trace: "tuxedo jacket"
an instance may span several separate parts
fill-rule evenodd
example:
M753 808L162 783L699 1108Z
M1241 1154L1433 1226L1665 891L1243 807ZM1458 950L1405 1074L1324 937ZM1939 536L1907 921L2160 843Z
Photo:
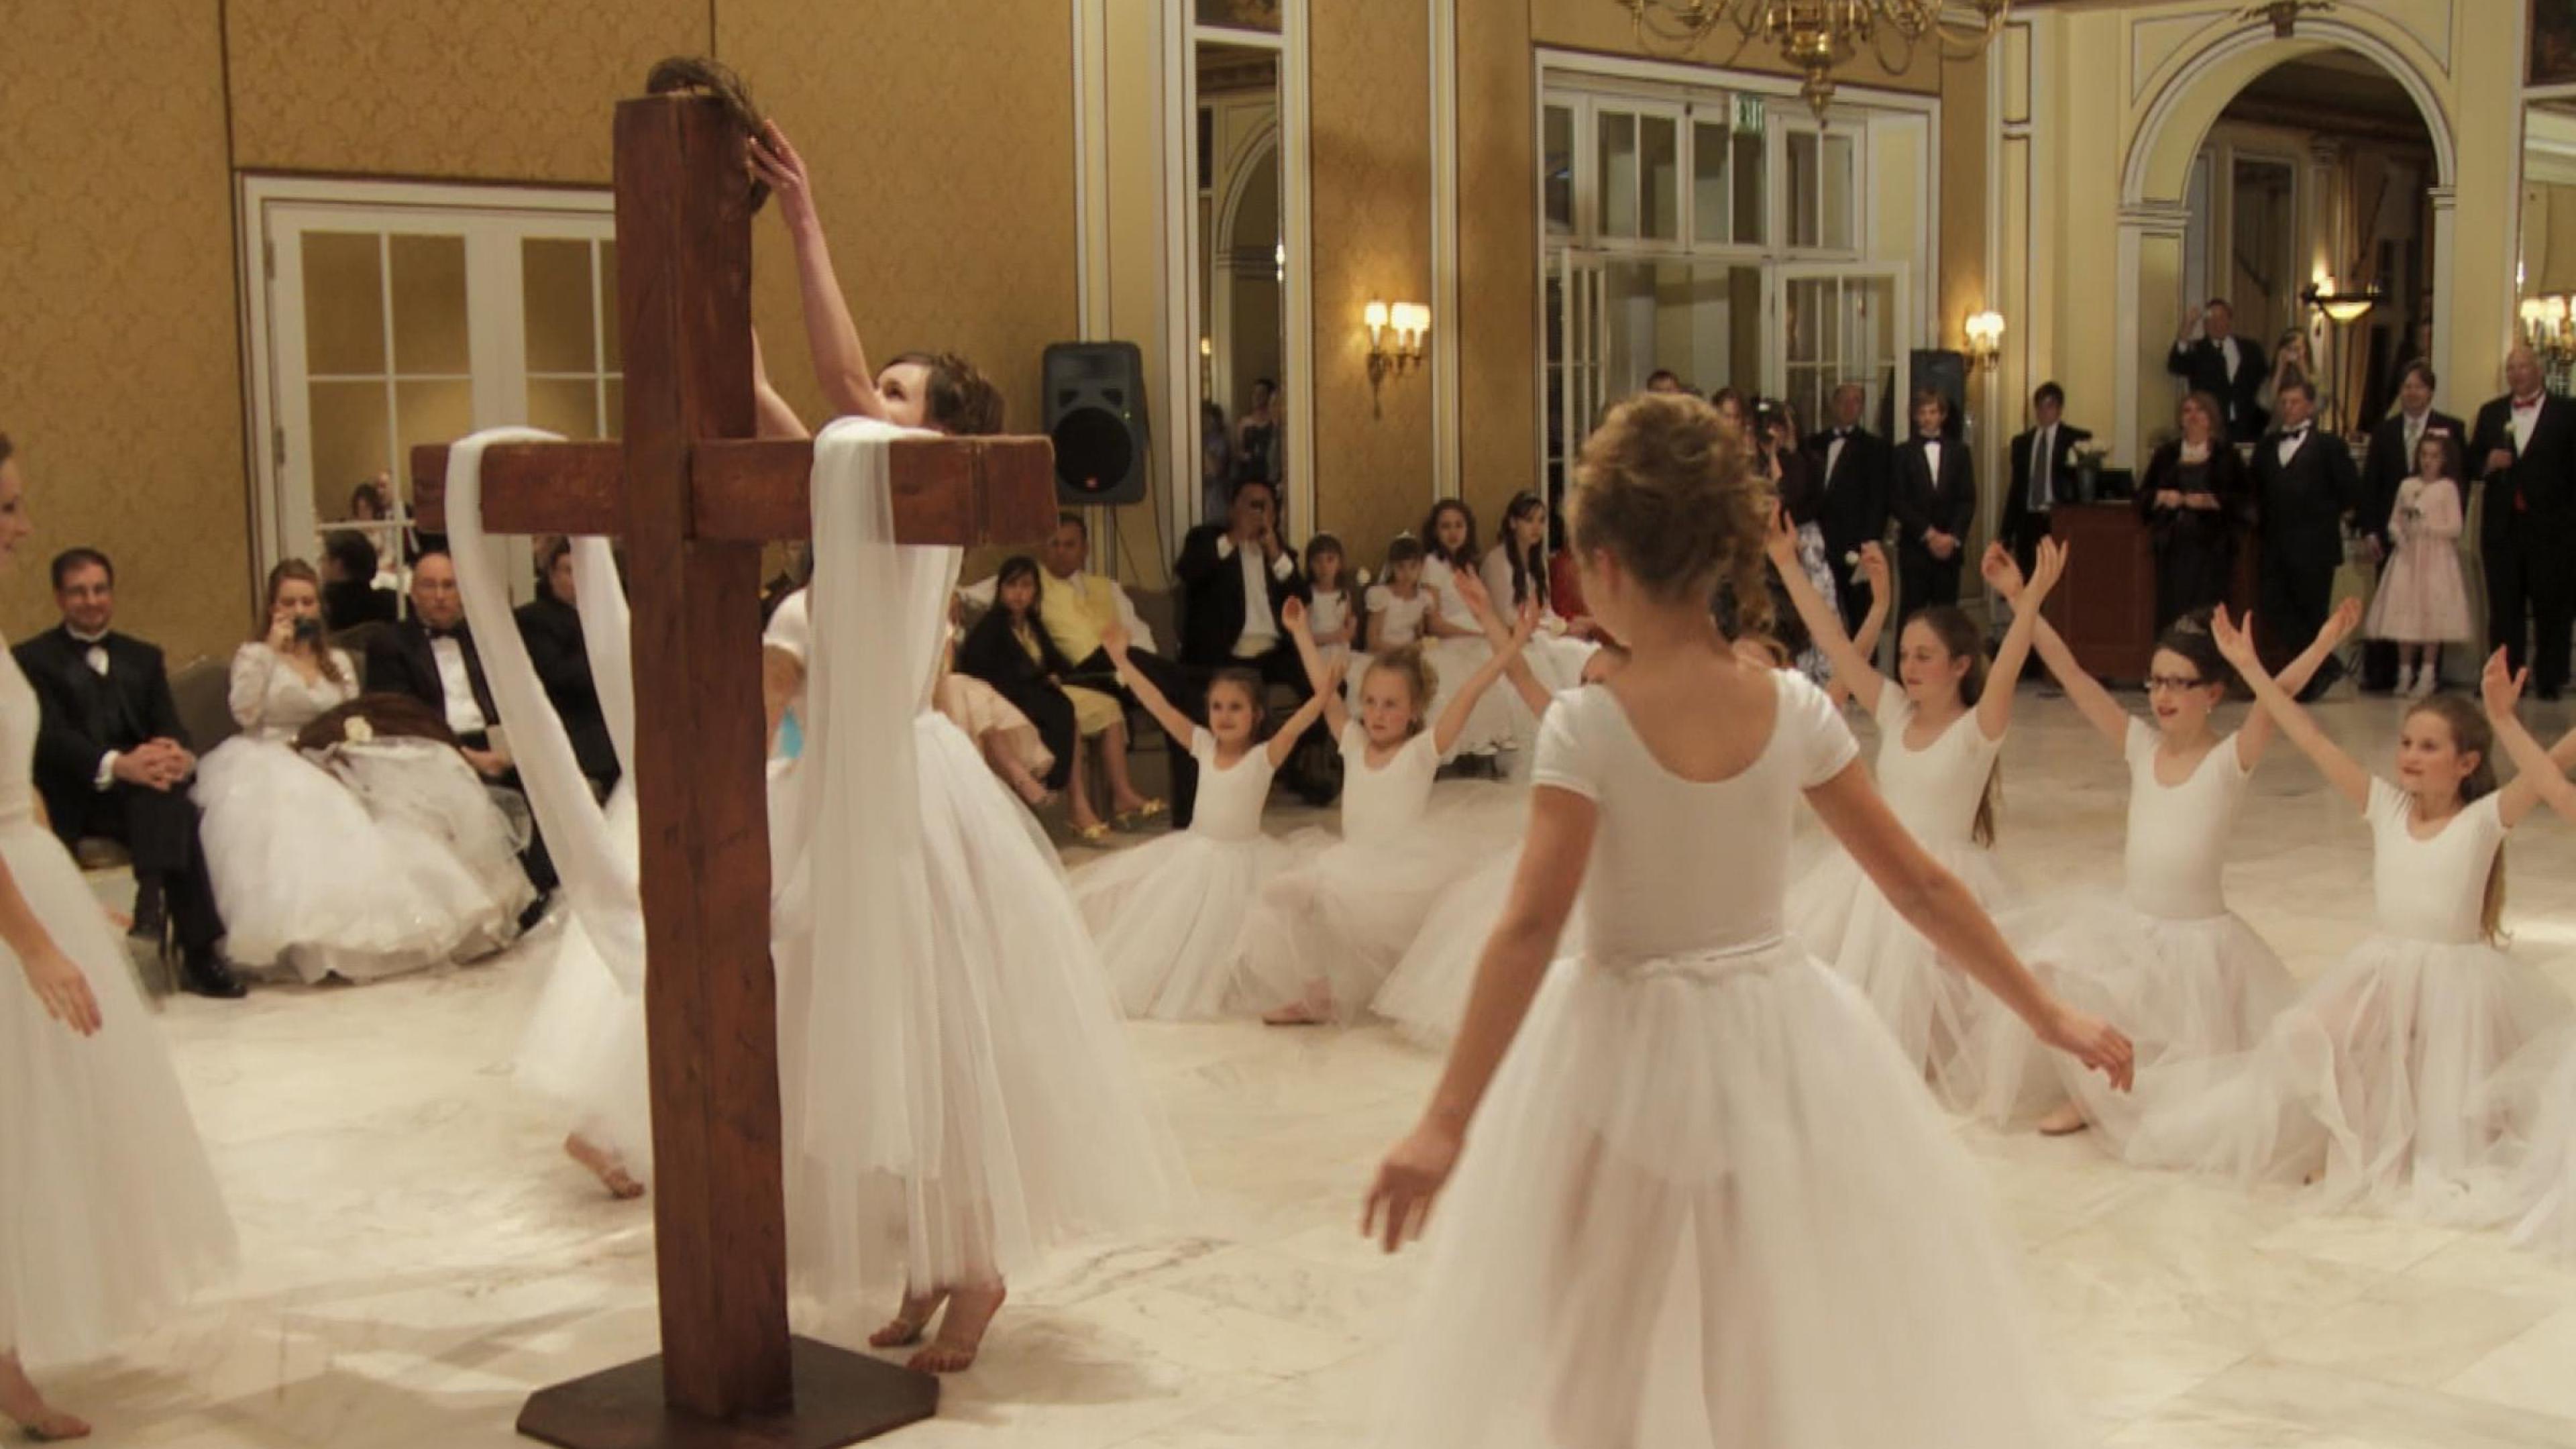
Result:
M2392 544L2390 525L2397 490L2416 468L2405 442L2405 418L2402 411L2381 421L2371 432L2362 471L2361 530L2377 537L2384 547ZM2425 435L2446 431L2462 451L2463 466L2473 476L2478 465L2467 457L2469 434L2466 426L2460 419L2436 410L2429 411L2424 424Z
M621 776L620 765L595 685L578 609L547 594L519 607L515 618L536 672L565 729L584 777L612 788Z
M2016 435L2009 443L2010 488L2002 503L2000 531L2004 539L2018 539L2026 525L2032 477L2036 466L2033 453L2039 431L2036 427ZM2056 426L2049 472L2049 501L2052 506L2077 501L2075 446L2092 438L2089 431L2061 422Z
M1830 429L1810 436L1806 443L1810 476L1819 483L1813 514L1826 543L1829 559L1838 560L1864 543L1883 541L1891 506L1893 453L1886 441L1862 428L1850 429L1839 457L1827 466L1836 432Z
M408 695L428 705L444 719L447 703L444 682L433 653L430 633L418 618L411 618L376 636L367 646L366 685L370 693L395 693ZM501 722L471 630L460 623L454 631L461 648L477 704L488 724Z
M38 695L41 713L33 778L58 836L68 843L81 839L102 795L95 784L100 762L109 751L127 751L152 739L167 738L187 748L189 740L177 713L161 649L113 631L98 641L109 657L109 670L103 678L87 662L89 647L58 626L14 646L13 655Z
M2480 408L2468 451L2467 471L2486 485L2481 544L2490 546L2510 537L2518 525L2563 538L2576 532L2576 401L2545 393L2528 448L2517 448L2512 435L2510 397L2494 399ZM2509 468L2489 472L2487 464L2490 453L2498 448L2515 455Z
M2253 460L2264 556L2296 567L2332 570L2343 561L2341 518L2362 504L2359 476L2346 441L2314 427L2308 437L2285 466L2278 457L2283 433L2268 433L2255 444Z
M1957 538L1961 547L1949 562L1965 559L1967 540L1975 519L1977 490L1973 460L1966 442L1942 439L1937 477L1924 439L1912 436L1896 448L1893 508L1900 525L1900 548L1907 553L1928 556L1922 535L1933 528Z
M1220 553L1219 545L1228 532L1222 524L1200 524L1187 535L1174 571L1182 586L1181 657L1184 663L1204 669L1231 663L1248 614L1243 568L1239 553ZM1274 620L1287 599L1301 595L1303 585L1294 565L1294 553L1282 553L1291 565L1284 573L1266 562L1263 571Z
M2259 345L2241 335L2235 338L2239 360L2233 374L2229 373L2223 346L2205 337L2175 344L2168 356L2167 369L2173 375L2184 378L2190 390L2206 392L2218 399L2225 413L2223 420L2230 440L2240 442L2263 435L2270 415L2259 403L2260 390L2267 379L2267 358Z

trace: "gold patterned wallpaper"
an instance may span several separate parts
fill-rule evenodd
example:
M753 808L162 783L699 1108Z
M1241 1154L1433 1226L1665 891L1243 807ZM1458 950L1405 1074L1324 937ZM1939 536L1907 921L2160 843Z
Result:
M13 642L56 622L44 565L53 552L83 543L107 549L120 565L120 625L168 647L174 660L230 649L247 631L249 571L231 212L224 139L221 46L214 3L178 6L163 0L0 0L0 28L9 56L0 110L0 408L0 427L18 447L36 530L0 584L0 625Z
M1531 118L1534 104L1529 15L1525 0L1436 0L1456 5L1460 275L1461 491L1481 521L1496 519L1513 493L1538 488L1534 446L1537 403L1533 388L1540 341L1532 297L1539 264L1532 222L1537 206Z
M1361 316L1368 299L1430 301L1429 17L1425 4L1331 4L1314 4L1309 36L1317 525L1339 535L1356 558L1374 565L1395 533L1418 525L1431 499L1433 394L1426 366L1387 377L1372 397Z

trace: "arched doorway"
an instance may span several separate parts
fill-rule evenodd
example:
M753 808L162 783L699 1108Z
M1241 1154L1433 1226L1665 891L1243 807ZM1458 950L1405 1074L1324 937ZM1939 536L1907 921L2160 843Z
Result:
M2302 19L2295 39L2281 40L2259 26L2222 37L2178 68L2149 105L2123 161L2116 251L2117 327L2116 447L2123 456L2143 457L2145 438L2167 420L2174 394L2162 361L2178 329L2193 269L2186 244L2191 231L2193 172L2206 140L2226 109L2258 79L2286 63L2313 57L2358 58L2386 74L2412 99L2430 142L2434 175L2427 189L2430 275L2444 283L2454 274L2457 159L2453 125L2432 84L2407 57L2370 32L2329 18ZM2450 356L2450 307L2437 301L2431 312L2430 355L2439 360Z

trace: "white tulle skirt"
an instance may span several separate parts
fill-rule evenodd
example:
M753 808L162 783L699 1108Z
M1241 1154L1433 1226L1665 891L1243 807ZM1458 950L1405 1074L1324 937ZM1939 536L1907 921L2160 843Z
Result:
M800 947L779 953L783 1054L794 1156L788 1181L790 1264L802 1294L829 1306L910 1285L956 1285L1027 1270L1056 1246L1090 1235L1135 1230L1166 1217L1188 1194L1177 1148L1147 1096L1097 958L1052 852L969 739L942 715L923 714L915 730L929 918L928 958L906 963L806 957ZM825 970L909 970L929 993L938 1042L919 1059L938 1063L936 1080L909 1080L910 1102L812 1102L799 1087L803 1064L867 1036L863 1023L814 1020L800 1006L814 997L802 976ZM895 1139L917 1144L906 1172L867 1170ZM800 1123L830 1112L828 1131Z
M1298 854L1287 842L1266 835L1223 841L1186 828L1104 857L1072 873L1072 892L1123 1011L1130 1018L1206 1021L1251 1004L1240 997L1242 935L1261 887L1292 869Z
M1739 955L1657 961L1617 970L1569 957L1554 965L1491 1088L1445 1197L1431 1218L1431 1256L1417 1317L1394 1362L1383 1444L1411 1449L1561 1449L1565 1446L1759 1445L1766 1449L1849 1449L1853 1446L2061 1447L2080 1441L2055 1402L2025 1311L2017 1266L1980 1175L1852 986L1790 944Z
M1978 1083L1975 1113L2001 1127L2025 1123L2073 1099L2114 1156L2124 1151L2140 1116L2175 1082L2189 1080L2188 1064L2241 1054L2257 1043L2273 1019L2297 994L2297 982L2264 940L2232 912L2194 920L2149 916L2112 893L2007 911L1997 922L2021 954L2063 999L2119 1026L2136 1045L2136 1085L2126 1094L2070 1058L2042 1046L2025 1022L2005 1009L1982 1011L1973 1036L1976 1062L1964 1078Z
M1412 941L1371 1002L1369 1008L1419 1044L1444 1048L1455 1036L1464 1015L1486 943L1508 903L1519 860L1521 836L1528 806L1526 792L1497 796L1476 833L1485 842L1478 865L1444 887L1432 903ZM1580 955L1584 949L1583 912L1579 904L1569 915L1559 939L1559 955Z
M1347 1019L1368 1008L1421 932L1443 893L1494 852L1495 842L1477 840L1453 822L1426 820L1422 828L1394 841L1337 841L1318 832L1304 833L1289 846L1299 863L1261 885L1240 939L1246 998L1255 1005L1278 1006L1313 1000L1320 986L1337 1018ZM1491 792L1491 785L1465 785L1465 789Z
M2499 1223L2514 1212L2514 1170L2524 1154L2523 1134L2490 1085L2500 1066L2568 1016L2571 1004L2540 972L2485 944L2450 944L2374 935L2362 943L2278 1015L2252 1052L2184 1067L2148 1106L2125 1154L2134 1162L2222 1174L2246 1183L2314 1180L2304 1197L2319 1209L2363 1209L2462 1227Z
M83 969L100 1008L104 1029L85 1039L53 1019L27 986L16 954L0 946L0 1350L14 1349L34 1368L95 1358L128 1334L149 1328L177 1301L222 1279L235 1263L234 1230L158 1028L137 987L122 943L72 859L52 835L23 813L0 822L0 853L18 890L61 951Z
M308 983L333 975L364 982L491 954L510 944L533 891L519 865L511 827L469 765L448 746L422 740L392 739L337 747L327 768L283 743L237 736L203 757L193 795L202 811L201 840L227 930L227 955L244 966L288 965Z
M2517 1174L2515 1198L2519 1216L2512 1230L2512 1241L2566 1262L2576 1263L2576 1025L2562 1024L2522 1050L2500 1075L2494 1091L2507 1118L2525 1129L2529 1150Z
M620 984L572 910L558 910L563 924L554 944L554 960L519 1047L515 1070L518 1081L553 1101L571 1117L573 1132L615 1155L633 1178L648 1182L651 1175L650 1090L644 997Z
M1892 1033L1899 1049L1947 1106L1963 1111L1983 1094L1973 1039L1981 1014L1991 1006L1965 974L1945 964L1934 945L1902 917L1844 849L1828 849L1795 883L1789 893L1786 918L1792 935L1857 987ZM1966 885L1978 903L1991 913L2012 897L1989 849L1964 843L1929 852Z

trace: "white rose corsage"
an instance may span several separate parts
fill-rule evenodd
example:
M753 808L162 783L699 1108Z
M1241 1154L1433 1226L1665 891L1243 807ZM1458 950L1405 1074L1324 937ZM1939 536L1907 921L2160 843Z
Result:
M375 738L375 732L370 722L362 716L352 715L343 720L342 743L360 745L371 743Z

